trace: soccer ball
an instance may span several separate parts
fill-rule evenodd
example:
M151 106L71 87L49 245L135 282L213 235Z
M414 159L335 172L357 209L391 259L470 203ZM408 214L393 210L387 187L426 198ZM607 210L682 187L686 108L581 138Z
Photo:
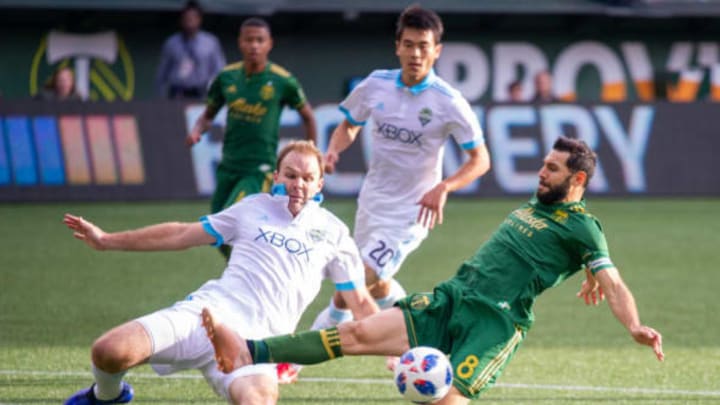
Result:
M397 388L406 400L419 404L430 404L443 398L451 388L453 376L451 363L441 351L431 347L418 346L409 350L402 355L394 371L394 381Z

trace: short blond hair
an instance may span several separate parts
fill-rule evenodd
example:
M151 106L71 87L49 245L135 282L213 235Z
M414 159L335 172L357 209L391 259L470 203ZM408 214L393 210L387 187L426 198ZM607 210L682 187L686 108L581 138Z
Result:
M286 144L279 152L277 160L277 168L280 169L283 160L290 152L294 152L314 156L317 160L321 179L324 175L324 171L323 158L322 154L312 141L304 140L293 140Z

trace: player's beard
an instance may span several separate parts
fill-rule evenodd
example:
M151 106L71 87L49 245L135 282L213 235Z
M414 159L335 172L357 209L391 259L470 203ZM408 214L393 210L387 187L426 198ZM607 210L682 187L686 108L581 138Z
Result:
M549 189L543 193L538 189L536 193L538 199L542 204L549 205L555 204L561 201L567 197L569 191L570 185L570 181L572 176L568 176L563 182L557 185L553 186L545 186Z

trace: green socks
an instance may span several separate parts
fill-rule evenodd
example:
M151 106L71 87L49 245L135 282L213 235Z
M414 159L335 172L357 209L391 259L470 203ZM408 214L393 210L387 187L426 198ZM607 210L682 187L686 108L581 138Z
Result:
M306 365L319 363L343 356L337 327L319 330L309 331L299 333L268 338L261 340L248 340L247 344L255 364L262 363L273 363L286 362Z

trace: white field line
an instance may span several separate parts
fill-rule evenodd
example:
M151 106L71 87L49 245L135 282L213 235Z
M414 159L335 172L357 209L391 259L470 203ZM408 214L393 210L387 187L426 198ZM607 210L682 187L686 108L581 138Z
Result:
M716 397L720 397L720 391L710 390L655 389L657 388L626 387L581 386L567 385L543 384L497 383L495 387L510 389L521 389L567 391L603 392L620 393L630 393L656 395L682 395ZM21 370L0 370L0 376L33 376L56 377L91 377L91 372L73 371L43 371ZM339 383L354 384L388 385L392 383L392 379L342 378L308 377L300 377L301 382ZM194 374L177 374L166 376L160 376L150 373L131 373L127 375L131 379L157 379L161 378L180 379L202 379L202 375Z

